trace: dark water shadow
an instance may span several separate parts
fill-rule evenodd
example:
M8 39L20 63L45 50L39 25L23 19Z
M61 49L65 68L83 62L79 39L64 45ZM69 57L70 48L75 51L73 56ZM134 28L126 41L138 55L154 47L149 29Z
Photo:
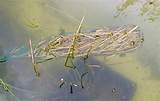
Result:
M65 78L64 79L72 82L77 83L77 74L73 71L66 71L66 68L63 67L64 63L63 59L57 59L44 64L40 65L41 76L40 78L36 78L34 73L33 70L30 59L26 58L24 59L16 60L11 63L10 62L10 67L7 67L12 69L12 71L8 71L7 76L8 74L8 80L13 87L14 91L19 98L23 101L91 101L95 100L100 101L132 101L132 98L134 95L136 88L135 84L121 75L111 70L110 67L100 62L95 59L91 58L87 60L88 62L86 63L93 65L98 65L101 67L99 68L92 68L86 76L85 75L84 82L84 86L83 90L80 86L77 87L73 86L73 92L71 95L70 91L70 87L67 83L61 88L59 88L58 83L61 78ZM75 63L80 72L81 73L85 72L86 68L86 66L83 61L82 59L77 59ZM12 75L15 74L15 76Z
M98 101L132 101L132 96L133 98L136 89L135 84L131 81L127 79L121 75L111 70L110 67L100 62L93 58L89 58L91 59L88 59L88 64L94 65L98 65L101 67L99 68L92 68L84 80L84 87L86 88L82 89L81 87L73 87L73 92L71 95L69 85L66 85L58 90L58 88L55 93L53 89L54 94L49 94L46 99L48 99L48 101L89 101L97 100ZM75 64L80 72L81 73L85 72L86 65L84 64L83 60L79 59L77 59ZM72 81L72 82L77 81L76 75L72 72L68 72L73 74L69 74L64 72L64 75L62 76L63 73L58 73L62 75L57 78L63 77L68 80L68 79ZM56 68L61 68L59 67L58 67Z

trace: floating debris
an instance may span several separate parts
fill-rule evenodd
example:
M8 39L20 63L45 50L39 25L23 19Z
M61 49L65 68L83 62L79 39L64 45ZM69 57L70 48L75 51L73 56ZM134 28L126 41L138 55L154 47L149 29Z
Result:
M141 46L144 40L142 33L140 31L138 26L132 25L127 25L120 27L107 27L96 29L95 31L87 32L82 32L80 31L82 23L84 19L84 17L83 17L77 30L76 33L71 34L67 36L63 36L61 35L58 37L51 37L38 43L38 45L32 45L32 44L31 40L29 40L30 50L31 51L19 56L25 57L23 56L31 57L34 70L37 76L40 76L40 73L37 64L42 63L55 58L56 57L61 57L66 56L65 67L75 68L75 66L73 62L75 57L85 57L85 59L87 59L89 54L90 55L102 55L109 56L119 54L123 54L134 50ZM0 58L0 62L7 62L8 58L4 58L4 56ZM81 78L80 72L79 74L79 78ZM10 51L13 52L12 54L16 52ZM17 49L20 50L21 48Z
M125 25L121 27L106 27L97 29L93 32L82 32L76 35L75 41L77 43L72 46L76 47L74 49L74 57L76 57L85 56L89 54L94 55L104 55L108 56L117 54L121 54L129 52L134 50L141 46L144 40L143 34L140 31L138 26L132 25ZM38 63L42 63L49 60L53 59L56 57L60 57L67 56L69 51L70 47L72 44L73 39L75 36L74 34L69 34L71 35L65 36L60 35L59 37L51 37L38 43L37 45L33 44L33 52L35 60ZM15 52L14 55L10 54L12 56L6 56L8 57L2 56L1 55L0 62L8 62L6 61L10 59L9 58L31 57L32 56L30 52L30 51L26 51L20 55L16 56ZM21 48L18 49L20 52ZM28 47L28 49L26 48L28 50L30 49ZM22 49L23 51L24 49L24 48ZM71 50L70 53L72 53Z
M142 34L140 31L138 26L133 25L130 25L126 26L110 28L106 27L107 28L102 28L98 29L94 32L86 32L88 33L82 32L76 35L76 39L74 34L73 34L66 36L61 36L53 39L42 41L44 42L40 44L36 47L35 48L34 53L35 57L45 57L40 61L45 61L43 59L49 59L56 57L66 56L69 55L68 53L70 49L70 44L71 46L73 42L73 38L75 38L76 42L76 45L74 42L74 48L74 55L72 54L73 55L70 54L70 56L75 57L85 56L89 54L88 53L92 55L104 55L108 56L118 54L126 53L132 51L136 49L142 45L144 39ZM71 54L73 51L70 51Z

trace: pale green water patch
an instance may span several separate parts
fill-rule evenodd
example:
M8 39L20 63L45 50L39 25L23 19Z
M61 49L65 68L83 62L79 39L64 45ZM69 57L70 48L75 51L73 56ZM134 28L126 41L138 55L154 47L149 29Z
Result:
M158 101L156 100L160 99L159 95L160 89L159 90L160 80L157 80L152 77L151 68L146 67L146 64L145 66L141 63L138 61L136 56L129 54L124 57L120 57L118 56L110 58L112 59L107 59L106 65L107 64L111 64L111 69L123 75L130 80L134 82L137 88L137 89L133 98L133 101Z

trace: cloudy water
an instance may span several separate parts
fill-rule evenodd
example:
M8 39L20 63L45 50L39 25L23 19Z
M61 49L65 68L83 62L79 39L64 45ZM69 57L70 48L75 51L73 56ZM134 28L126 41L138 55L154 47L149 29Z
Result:
M159 25L160 27L159 12L159 2L155 1L146 3L147 0L125 0L107 0L32 0L0 0L0 56L8 56L13 49L21 47L25 47L23 52L29 50L29 39L32 39L32 42L36 44L39 41L51 36L59 36L60 34L68 35L68 33L76 31L82 17L85 16L85 19L82 25L82 31L88 30L94 30L95 28L111 26L121 26L131 24L138 25L144 37L143 45L136 50L129 53L111 56L92 56L87 59L87 64L91 65L86 70L86 65L81 57L74 60L78 70L81 75L87 71L89 72L83 77L84 88L78 85L79 83L77 72L64 66L65 58L57 57L39 65L41 75L39 79L35 75L32 64L31 59L26 57L11 59L9 61L0 63L0 77L5 82L11 85L12 90L16 97L4 91L3 87L0 90L0 101L17 101L18 99L21 101L158 101L160 98L160 56L159 52L160 48L159 34L160 32ZM67 82L61 87L59 87L59 83L62 78ZM71 87L71 83L76 84Z

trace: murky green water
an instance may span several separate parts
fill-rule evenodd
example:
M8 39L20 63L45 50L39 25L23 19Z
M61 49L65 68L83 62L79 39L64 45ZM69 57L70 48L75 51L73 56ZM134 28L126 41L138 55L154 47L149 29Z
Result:
M8 62L0 64L0 77L13 86L13 90L20 99L22 101L92 101L158 101L160 98L160 62L159 64L160 57L159 53L160 49L159 32L160 32L159 25L160 27L159 19L157 19L152 22L146 20L147 15L145 16L140 16L138 10L140 4L136 4L130 7L125 13L115 18L117 12L116 7L121 4L121 0L76 0L37 0L0 0L0 54L6 54L11 49L25 45L28 46L28 39L31 38L35 42L53 34L58 35L61 30L65 30L67 32L74 32L78 26L81 18L85 15L85 21L83 24L83 30L106 26L119 26L127 24L134 24L140 26L141 30L144 34L144 43L142 47L135 51L127 54L125 56L101 57L95 57L88 60L90 64L100 65L101 69L93 68L94 73L87 76L84 90L79 87L73 89L73 94L69 94L69 86L65 86L62 88L58 88L58 81L63 77L68 80L76 81L76 74L67 71L63 64L65 59L59 58L53 61L49 61L41 65L40 68L42 75L40 79L36 78L33 70L30 58L25 58L15 59ZM14 98L8 94L4 93L2 89L0 96L0 101L14 101ZM82 72L85 66L81 60L77 59L76 63ZM128 4L133 4L137 1L131 0Z

